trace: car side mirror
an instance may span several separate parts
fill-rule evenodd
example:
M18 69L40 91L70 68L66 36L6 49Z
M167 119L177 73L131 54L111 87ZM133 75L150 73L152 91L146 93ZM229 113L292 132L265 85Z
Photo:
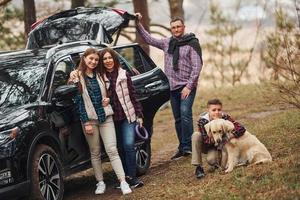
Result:
M71 100L72 98L78 94L78 89L77 85L73 84L69 84L71 85L62 85L58 87L54 90L53 101L55 102L59 102L67 100Z

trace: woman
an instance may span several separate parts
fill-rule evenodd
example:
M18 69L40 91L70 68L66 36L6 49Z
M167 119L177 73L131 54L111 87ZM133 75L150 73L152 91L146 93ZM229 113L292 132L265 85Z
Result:
M141 104L137 100L135 96L135 91L133 87L132 82L129 76L126 71L121 68L119 62L118 57L115 51L109 48L106 48L100 51L100 72L105 82L109 82L109 91L114 112L114 116L113 117L115 124L117 134L117 138L119 150L119 153L121 157L127 181L132 188L139 187L143 186L143 182L139 180L136 176L136 161L135 138L135 133L134 129L136 121L142 126L143 121L142 118L143 117Z
M80 94L76 96L75 101L77 105L85 136L89 146L91 157L91 161L95 174L95 176L98 182L96 186L95 194L102 194L105 192L106 186L103 180L103 174L100 155L101 152L100 147L100 135L107 153L111 162L111 164L120 182L120 186L123 194L128 194L132 192L128 184L125 180L125 175L117 149L115 129L112 116L113 115L113 111L109 103L110 100L107 97L105 84L100 75L99 60L99 53L97 49L92 48L88 48L81 57L78 69L72 72L71 71L69 82L78 83L79 92Z

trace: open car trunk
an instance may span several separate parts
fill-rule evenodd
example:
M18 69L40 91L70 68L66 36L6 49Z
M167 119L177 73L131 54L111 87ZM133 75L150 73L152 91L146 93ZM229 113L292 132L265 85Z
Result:
M135 19L134 15L130 14L123 10L119 10L105 7L89 8L79 7L79 8L63 11L59 13L53 15L43 20L39 21L32 25L32 31L29 33L27 42L26 49L30 49L41 48L46 46L65 43L86 40L94 40L98 42L110 43L113 41L112 36L113 34L123 27L129 26L128 25L129 20Z

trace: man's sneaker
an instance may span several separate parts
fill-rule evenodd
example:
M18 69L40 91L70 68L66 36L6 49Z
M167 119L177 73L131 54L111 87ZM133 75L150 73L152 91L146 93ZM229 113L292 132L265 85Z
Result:
M137 178L130 178L130 177L126 179L128 183L131 188L135 188L142 187L144 185L143 181L142 181Z
M122 181L120 184L120 187L123 194L124 195L131 193L132 191L129 186L129 185L126 181Z
M184 153L181 151L177 151L177 152L173 157L172 155L171 160L176 160L184 156Z
M106 186L104 182L102 181L98 182L96 185L97 187L95 191L95 194L103 194L105 192Z
M205 175L205 174L203 169L200 165L196 167L195 174L198 179L200 179L204 177Z
M183 152L183 156L185 156L186 157L191 155L192 153L193 152L188 150Z

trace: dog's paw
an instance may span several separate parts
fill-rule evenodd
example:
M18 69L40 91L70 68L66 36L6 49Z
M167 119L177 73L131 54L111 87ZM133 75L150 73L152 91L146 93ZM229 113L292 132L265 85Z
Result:
M226 169L225 172L225 173L229 173L234 170L233 169L233 168L230 167Z
M220 171L219 174L224 175L227 173L224 171Z

